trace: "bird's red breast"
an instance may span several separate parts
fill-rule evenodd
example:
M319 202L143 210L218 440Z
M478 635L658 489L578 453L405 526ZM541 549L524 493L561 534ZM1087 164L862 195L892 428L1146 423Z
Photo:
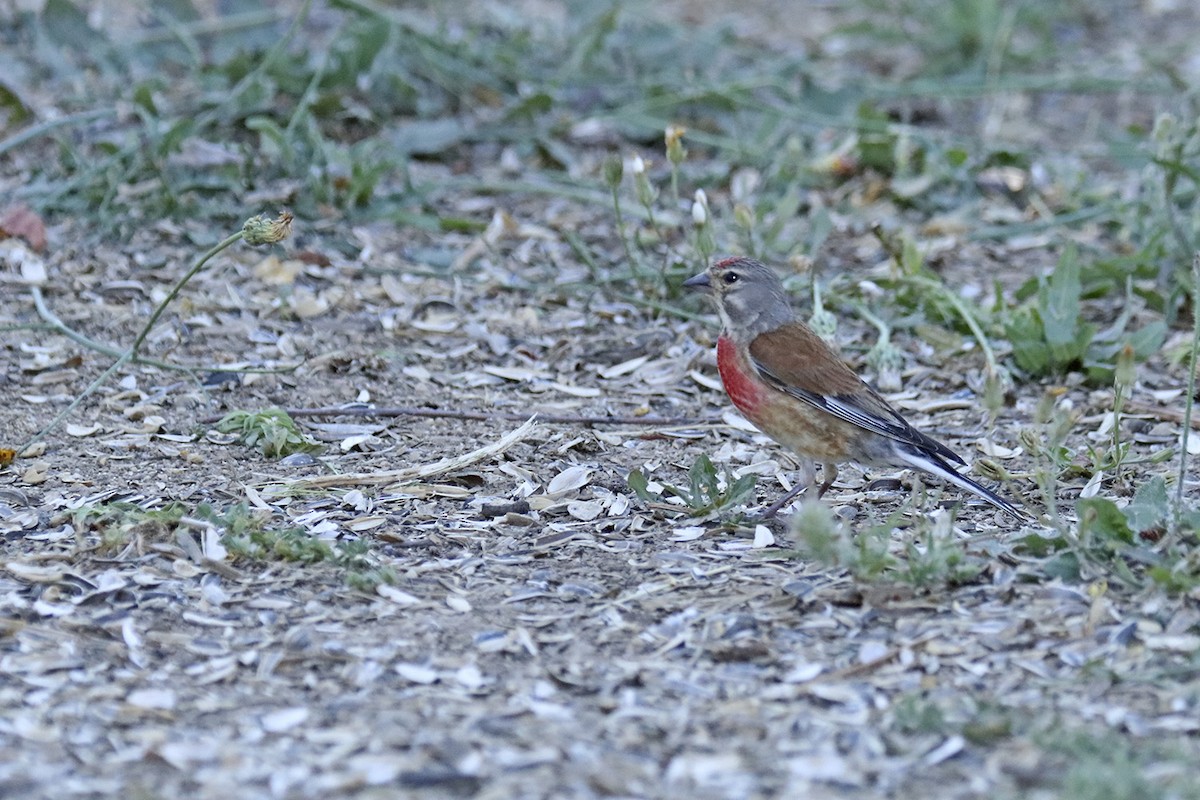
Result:
M730 337L723 335L717 341L717 364L726 393L743 416L767 435L803 457L828 462L847 460L851 448L863 432L862 428L840 420L771 386L760 377L750 362L749 354L738 347Z
M761 383L751 372L752 368L745 356L739 352L735 343L728 336L720 335L717 344L717 365L725 391L735 406L752 421L756 418L761 407L766 398L765 393L770 390Z

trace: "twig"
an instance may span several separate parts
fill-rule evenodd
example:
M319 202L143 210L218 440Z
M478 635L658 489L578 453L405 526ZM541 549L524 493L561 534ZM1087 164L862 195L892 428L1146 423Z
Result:
M530 412L476 411L406 407L342 407L289 408L284 410L291 417L353 416L360 417L413 417L492 421L522 421L530 418ZM637 417L605 416L587 416L533 412L539 422L558 424L599 425L639 425L665 427L692 427L705 425L724 424L723 420L715 418L702 419L647 416ZM222 416L210 416L200 420L202 424L212 424L220 420Z
M1144 415L1165 421L1183 424L1185 416L1183 411L1176 408L1159 406L1144 402L1130 400L1125 402L1123 407L1126 414ZM1190 425L1193 429L1200 430L1200 416L1191 420Z
M439 474L462 468L503 452L528 436L535 424L534 418L530 417L520 426L496 441L468 453L445 458L422 466L371 473L354 473L320 476L287 481L283 485L289 488L314 489L338 487L342 486L385 485L423 479Z

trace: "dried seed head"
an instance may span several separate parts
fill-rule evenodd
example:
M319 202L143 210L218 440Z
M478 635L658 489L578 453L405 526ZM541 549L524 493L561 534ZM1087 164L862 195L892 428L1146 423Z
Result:
M244 239L248 244L253 245L273 244L281 241L289 236L294 215L286 211L281 213L276 219L271 220L261 215L250 218L244 223L242 231Z
M676 125L669 125L665 131L665 142L667 158L672 164L677 166L686 159L687 152L682 143L682 139L686 131L684 127Z

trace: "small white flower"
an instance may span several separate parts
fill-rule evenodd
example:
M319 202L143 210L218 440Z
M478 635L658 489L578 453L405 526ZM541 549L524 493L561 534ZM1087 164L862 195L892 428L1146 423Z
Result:
M634 155L630 163L630 172L636 175L645 173L645 164L643 160L639 155Z
M691 212L694 224L698 227L706 224L708 220L708 206L706 194L702 189L697 189L694 196L694 200L691 208Z

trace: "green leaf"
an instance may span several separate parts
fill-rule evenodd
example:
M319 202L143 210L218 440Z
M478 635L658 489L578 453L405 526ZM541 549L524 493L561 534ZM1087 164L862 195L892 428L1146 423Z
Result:
M550 112L554 106L554 100L551 94L544 91L538 91L519 98L505 109L503 117L505 121L512 122L520 121L531 122L541 116Z
M242 442L248 446L259 446L266 457L280 458L296 452L315 452L323 448L320 444L300 431L289 415L283 409L268 409L258 412L233 411L226 415L216 424L220 432L237 433L241 436Z
M1154 529L1165 524L1169 510L1169 506L1165 479L1161 476L1154 476L1137 488L1133 499L1123 512L1132 530L1138 532Z
M1069 582L1078 582L1081 576L1078 556L1073 552L1064 552L1046 561L1043 566L1043 571L1051 578L1059 578Z
M1200 584L1200 577L1184 571L1176 571L1164 566L1154 566L1147 572L1150 578L1168 592L1175 594L1189 592Z
M1061 550L1068 544L1064 537L1047 537L1034 533L1020 538L1014 541L1014 551L1020 554L1027 554L1034 557L1044 557Z
M701 455L694 462L689 472L689 479L692 500L688 504L694 506L702 503L706 504L720 494L717 488L717 470L708 455Z
M805 252L814 254L819 252L830 234L834 228L833 221L825 206L821 205L807 215L809 230Z
M795 186L791 186L778 200L771 210L770 218L771 222L766 227L763 234L765 242L774 242L780 237L787 226L792 225L800 207L803 198Z
M399 124L391 129L387 137L399 152L415 155L426 156L437 155L463 142L467 137L469 132L467 127L461 120L454 118L441 118L439 119L421 119Z
M244 123L247 128L260 134L261 140L260 146L265 150L289 160L292 152L285 133L275 120L266 116L259 115L250 117Z
M874 107L869 103L864 103L859 106L857 117L858 138L857 145L859 159L863 166L875 169L886 175L891 175L895 170L895 151L896 135L892 129L887 113Z
M159 114L153 99L153 84L144 81L136 86L132 95L134 103L145 111L152 117L157 117Z
M911 276L919 274L922 270L923 264L923 260L915 240L906 236L903 239L900 261L901 272L906 275Z
M595 13L600 4L588 3L581 8L575 4L569 17L573 16L576 20L583 19L583 24L573 45L571 54L565 63L571 73L585 70L592 60L603 51L605 43L616 30L618 18L621 7L620 3L614 3L608 8Z
M1039 290L1038 310L1041 316L1044 328L1045 341L1050 345L1052 352L1063 353L1077 352L1081 357L1083 350L1079 349L1080 339L1080 300L1082 289L1077 252L1073 246L1069 246L1064 252L1050 278ZM1056 361L1064 361L1061 357L1056 356Z
M552 168L564 171L569 171L576 164L576 160L570 148L561 142L551 137L541 136L535 138L534 145L538 154L546 165Z
M1124 514L1112 501L1104 498L1083 498L1077 501L1076 510L1079 522L1079 539L1085 541L1090 534L1099 542L1107 543L1118 542L1128 544L1134 543L1134 534Z
M722 505L727 506L733 506L741 504L752 497L757 483L758 475L754 473L748 473L735 481L728 487Z
M32 112L15 91L4 84L0 82L0 110L8 111L8 124L14 127L19 125L32 116Z
M87 21L87 15L68 0L47 0L42 13L42 20L49 38L62 47L79 54L86 54L108 49L108 41L101 33L90 27Z
M330 65L322 81L322 87L328 89L345 87L353 90L358 80L365 74L370 72L377 58L387 44L390 36L390 26L375 20L361 19L349 26L345 36L333 43L333 51Z
M1145 359L1159 350L1165 340L1168 329L1165 321L1155 320L1129 335L1128 342L1133 348L1136 355L1139 359Z
M1034 308L1022 307L1013 312L1005 322L1006 335L1012 345L1014 360L1021 369L1036 376L1045 375L1051 370L1051 355L1044 336L1044 327L1040 316Z
M196 22L200 20L201 16L190 0L156 0L154 8L155 12L167 15L180 22Z
M648 489L649 482L645 475L639 470L631 470L627 478L627 484L637 497L646 502L658 501L662 497L652 494Z
M195 128L195 119L191 117L184 117L173 124L166 130L158 144L158 153L163 156L179 151L182 147L184 142L191 136Z

